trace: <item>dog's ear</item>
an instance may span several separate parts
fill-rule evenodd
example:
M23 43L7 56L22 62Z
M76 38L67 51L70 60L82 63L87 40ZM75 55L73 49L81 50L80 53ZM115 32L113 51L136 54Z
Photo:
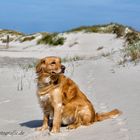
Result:
M46 68L45 62L45 58L44 58L40 60L36 66L36 73L44 72L43 71L45 67Z

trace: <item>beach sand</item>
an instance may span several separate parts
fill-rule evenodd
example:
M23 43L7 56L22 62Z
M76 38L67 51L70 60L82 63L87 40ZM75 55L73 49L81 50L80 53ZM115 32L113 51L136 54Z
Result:
M135 65L132 63L127 63L124 65L117 65L121 58L121 50L123 47L125 41L122 39L116 39L115 35L111 34L81 33L64 34L68 38L66 42L63 46L53 47L48 48L45 46L33 46L29 49L23 49L23 46L16 46L7 50L3 48L0 52L0 118L0 139L3 140L50 140L100 140L140 140L140 104L139 100L140 96L139 92L140 90L139 82L140 72L140 64ZM65 58L72 58L63 64L66 66L66 74L78 84L80 88L92 102L97 112L102 112L109 111L115 108L117 108L124 113L118 117L101 122L95 123L89 126L83 126L74 130L68 130L64 127L61 128L61 132L57 134L50 134L49 131L38 132L33 128L40 126L42 123L42 113L36 95L36 77L33 63L34 64L38 59L50 55L56 55ZM104 49L98 50L99 47L103 47ZM74 61L75 56L78 60ZM74 44L73 46L74 42L79 42Z

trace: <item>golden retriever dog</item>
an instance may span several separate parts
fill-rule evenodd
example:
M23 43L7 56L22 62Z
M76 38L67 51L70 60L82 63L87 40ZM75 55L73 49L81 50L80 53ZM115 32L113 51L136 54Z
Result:
M48 129L49 125L48 124L50 119L52 119L52 127L51 132L54 133L60 132L60 128L62 124L67 126L68 129L73 129L83 125L87 126L95 122L104 120L115 116L120 114L121 113L119 110L115 109L109 112L105 113L99 113L101 114L96 113L94 108L92 104L88 99L85 94L81 91L74 81L64 75L65 67L65 66L61 64L61 60L59 57L55 57L51 56L53 57L46 57L40 60L36 67L37 81L37 95L44 115L43 118L43 124L42 126L37 128L37 130L41 130L42 131Z

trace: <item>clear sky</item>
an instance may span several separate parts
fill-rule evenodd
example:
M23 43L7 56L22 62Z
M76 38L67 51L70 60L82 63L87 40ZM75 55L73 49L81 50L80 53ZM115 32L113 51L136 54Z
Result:
M0 0L0 29L10 29L17 30L22 32L29 33L44 31L53 32L61 32L65 31L74 27L78 27L84 25L89 25L102 24L106 23L115 22L131 26L140 31L140 0Z

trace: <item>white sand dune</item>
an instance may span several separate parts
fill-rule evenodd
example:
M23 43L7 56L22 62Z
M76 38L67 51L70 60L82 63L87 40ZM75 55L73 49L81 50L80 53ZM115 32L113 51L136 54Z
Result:
M68 57L79 56L84 57L86 56L91 57L100 55L104 53L110 53L118 50L122 47L124 43L124 39L116 38L116 36L115 34L111 34L91 33L87 33L79 32L77 33L64 33L63 35L66 39L66 40L63 46L57 46L57 47L45 45L36 45L36 43L37 39L29 42L29 41L21 43L19 42L12 42L8 45L10 46L9 49L3 49L0 52L0 56L17 57L25 57L29 58L32 57L36 58L40 58L44 57L48 55L57 55L63 57ZM100 51L96 50L100 47L104 49L98 50ZM5 44L1 44L2 47L4 48L3 45Z
M66 43L62 46L52 48L48 48L44 46L35 46L30 48L23 49L24 46L16 46L10 49L0 51L1 64L0 73L0 95L1 93L0 102L0 139L3 140L65 140L114 140L140 140L140 109L139 94L140 88L139 84L140 70L140 65L136 65L128 64L124 67L117 64L116 56L123 47L124 41L123 39L116 39L114 34L95 34L77 33L75 34L71 33L63 35L68 37ZM75 130L67 130L65 127L61 128L61 133L52 135L48 131L42 132L36 132L34 128L41 125L42 121L42 113L36 97L36 86L35 79L36 77L34 69L24 69L14 61L18 61L21 57L25 58L29 61L33 58L41 58L48 55L55 55L63 57L73 57L75 56L92 58L92 59L77 61L73 61L65 63L67 69L66 71L66 75L70 76L79 86L85 93L95 106L97 112L104 112L116 108L120 109L123 113L121 116L91 125L87 127L81 127ZM13 66L8 64L8 60L3 58L6 57L17 58L13 61ZM111 55L104 57L99 57L104 53L112 53ZM97 50L98 47L104 47L101 50ZM93 59L96 55L99 59ZM3 65L7 63L7 66ZM23 63L28 63L27 61ZM22 64L21 59L20 62Z

